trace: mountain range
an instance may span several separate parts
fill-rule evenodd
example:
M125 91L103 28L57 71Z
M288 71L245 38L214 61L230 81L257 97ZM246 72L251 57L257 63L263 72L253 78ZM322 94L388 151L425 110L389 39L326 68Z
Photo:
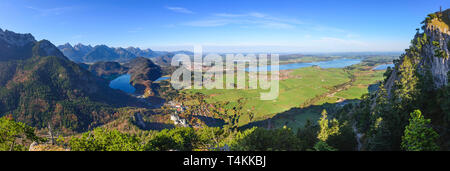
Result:
M108 122L117 117L117 109L126 106L145 106L135 98L121 91L112 89L108 85L108 81L95 75L80 65L70 60L55 46L50 42L46 40L36 41L34 37L30 34L19 34L8 30L4 31L0 29L0 73L0 116L11 115L17 120L38 128L44 128L50 125L56 128L60 128L67 132L81 132ZM76 46L76 54L81 51L89 49L89 47L80 46Z
M150 49L142 49L134 47L123 48L119 47L118 48L110 47L103 45L99 45L95 46L79 44L73 46L67 42L66 44L58 46L58 49L66 56L70 59L76 62L87 63L92 63L101 61L105 61L126 62L137 57L153 58L163 56L173 56L172 54L184 53L188 55L193 55L193 53L188 51L177 51L173 52L161 51L154 51Z

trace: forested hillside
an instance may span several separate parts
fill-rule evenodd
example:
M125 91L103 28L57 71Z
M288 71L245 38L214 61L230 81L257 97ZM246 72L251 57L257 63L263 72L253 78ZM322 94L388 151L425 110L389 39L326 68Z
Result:
M384 71L373 69L376 65L388 63L390 58L366 58L360 63L343 68L322 68L315 66L281 72L280 98L273 101L255 101L257 91L237 90L173 90L167 80L160 83L157 92L168 101L163 107L156 109L133 107L140 106L140 102L124 93L109 88L106 80L125 73L132 74L131 83L146 96L151 96L154 80L166 73L160 67L172 59L172 55L162 56L152 60L131 55L135 53L144 54L139 48L115 49L104 46L80 56L88 61L105 60L104 54L120 59L117 50L121 51L129 63L107 62L98 62L91 65L76 64L68 59L48 41L35 41L32 36L0 31L0 51L5 51L0 56L0 150L27 150L27 146L33 142L31 150L114 151L166 151L170 150L187 151L195 150L224 151L233 150L256 151L423 151L450 150L450 31L450 9L428 15L414 36L409 47L399 58L393 61L395 66ZM35 130L42 130L50 126L70 133L54 142L35 134ZM258 117L255 112L268 112ZM175 69L165 66L167 70ZM363 94L361 98L355 97Z
M128 105L137 106L141 103L130 96L120 91L109 88L107 81L95 76L88 71L66 58L53 44L45 40L37 42L31 35L22 35L7 31L5 37L3 31L0 37L1 47L8 47L8 49L2 49L2 54L0 64L0 113L2 116L7 115L11 115L17 120L37 128L43 128L49 125L70 132L80 132L105 123L111 120L115 117L115 108ZM28 41L21 43L16 43L24 40Z

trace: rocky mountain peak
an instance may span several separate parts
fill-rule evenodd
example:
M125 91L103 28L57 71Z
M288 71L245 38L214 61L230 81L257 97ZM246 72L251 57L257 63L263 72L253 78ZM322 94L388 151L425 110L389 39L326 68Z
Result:
M38 51L36 55L43 56L54 56L61 57L65 58L64 54L54 45L49 41L47 40L42 40L38 42L37 41Z
M6 30L7 31L0 30L0 53L0 61L18 60L22 60L37 56L45 57L46 56L53 56L65 58L64 54L62 52L61 53L57 47L47 40L36 41L34 37L30 34L21 34Z
M63 46L67 47L71 47L73 46L69 43L64 44Z
M15 33L11 31L7 30L3 31L4 30L0 29L0 40L2 40L11 45L13 45L19 47L25 46L25 45L36 42L35 38L30 34L21 34Z
M423 28L424 32L423 34L429 38L429 43L423 49L422 56L422 60L420 61L420 65L429 67L432 74L435 87L440 88L448 83L448 74L450 67L449 55L450 53L450 32L449 28L450 22L450 9L447 10L428 15L431 17L426 19L425 24Z
M441 88L448 84L448 76L450 69L450 32L449 28L450 22L450 9L447 10L430 14L426 18L422 27L423 32L418 31L413 40L409 50L408 48L405 54L401 56L394 69L386 82L385 87L389 95L395 88L395 84L402 79L401 73L409 71L404 69L411 65L412 65L414 70L416 70L423 76L430 74L432 81L433 87L437 89Z
M86 45L79 43L73 46L75 49L91 48L93 47L90 45Z

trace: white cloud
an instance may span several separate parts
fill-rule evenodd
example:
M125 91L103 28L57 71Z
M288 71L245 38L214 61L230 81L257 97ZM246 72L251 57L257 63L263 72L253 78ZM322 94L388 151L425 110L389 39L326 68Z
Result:
M183 25L198 27L213 27L222 26L230 24L235 23L235 21L226 19L209 19L205 20L200 20L188 22L183 23Z
M327 32L332 32L345 33L346 31L342 29L333 27L326 26L320 25L316 25L311 28L316 31Z
M319 43L329 44L343 46L366 46L367 48L368 44L366 43L361 41L350 39L345 39L330 37L323 37L315 41L321 42Z
M39 13L40 16L58 15L59 15L69 10L71 10L74 8L72 7L65 7L49 8L39 8L31 6L27 6L26 8L33 10Z
M171 6L167 7L166 8L174 12L188 14L193 14L194 12L185 8L181 7L169 7Z
M359 40L351 38L322 37L315 39L304 41L306 40L300 40L291 44L285 44L280 46L295 46L297 47L296 51L299 52L368 52L389 51L400 51L408 45L397 41L389 40L391 41L381 40L373 40L369 39Z
M214 15L214 16L223 17L242 17L247 15L237 14L223 13L217 13L215 14Z
M136 33L141 31L145 29L142 27L137 27L135 28L134 28L128 31L130 33Z
M295 26L303 22L293 19L284 19L275 17L265 14L257 12L251 12L249 13L238 14L226 13L218 13L214 14L208 18L200 20L186 22L182 24L184 25L198 27L215 27L228 25L235 24L241 25L241 26L246 28L251 27L258 27L276 29L288 29L295 28Z
M177 47L192 47L199 44L203 46L203 51L207 53L211 52L224 53L276 53L317 53L340 52L389 52L400 51L409 45L398 41L372 40L359 40L330 37L323 37L321 38L313 39L313 38L306 40L301 38L295 41L283 41L279 42L265 41L253 41L251 40L243 42L218 42L214 41L210 42L193 42L175 43L166 46Z
M360 36L361 35L349 33L345 36L348 38L359 38Z
M253 17L260 18L264 18L267 16L264 14L256 12L251 12L253 13L249 13L248 15Z

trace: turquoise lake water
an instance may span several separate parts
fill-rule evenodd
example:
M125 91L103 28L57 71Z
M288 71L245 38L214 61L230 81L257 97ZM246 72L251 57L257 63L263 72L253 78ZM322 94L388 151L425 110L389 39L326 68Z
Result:
M359 59L336 59L338 60L324 61L320 62L302 63L296 63L279 65L279 70L286 70L295 69L314 66L318 66L322 68L342 68L356 64L360 63L362 61ZM125 74L115 79L110 82L109 86L114 89L118 89L131 94L135 92L136 90L130 83L131 75L127 74ZM263 67L259 68L261 72L262 71L266 70L268 71L272 71L271 68L273 67L269 66L267 67ZM257 71L258 67L254 68L246 68L246 71L253 72ZM161 77L154 81L160 81L170 79L170 77ZM377 67L377 68L381 66L382 65L378 66Z
M133 94L136 90L130 83L131 75L129 74L125 74L115 79L110 82L109 87L113 88L114 89L118 89L127 93Z
M393 68L395 65L393 64L381 64L383 65L379 65L374 68L374 70L385 70L389 67Z
M170 77L161 77L156 80L155 79L155 83L157 81L161 81L166 80L172 78Z
M279 70L288 70L301 68L314 66L318 66L322 68L342 68L356 64L360 63L362 61L359 59L336 59L338 60L324 61L319 62L303 63L296 63L279 65ZM272 71L271 66L267 66L269 67L252 67L246 68L246 71L252 72L256 72L259 68L259 71Z
M124 74L115 79L110 82L109 87L123 91L130 94L134 93L136 90L130 83L131 75L127 74ZM160 81L170 79L170 77L161 77L154 81Z

